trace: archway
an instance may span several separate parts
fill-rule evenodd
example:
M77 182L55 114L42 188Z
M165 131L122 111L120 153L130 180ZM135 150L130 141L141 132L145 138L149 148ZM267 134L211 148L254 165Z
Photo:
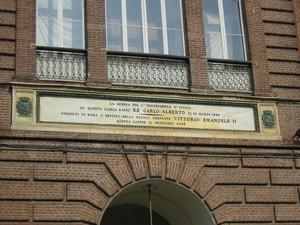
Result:
M148 185L151 185L151 200L153 220L153 225L157 225L155 223L162 225L214 225L213 219L208 210L196 194L175 183L159 179L150 179L148 180L144 180L130 185L116 195L107 208L102 218L100 225L113 225L117 224L114 218L118 217L121 218L126 215L140 217L144 216L144 219L140 218L132 219L133 220L128 219L128 224L122 219L122 225L131 225L141 224L150 225L150 218Z

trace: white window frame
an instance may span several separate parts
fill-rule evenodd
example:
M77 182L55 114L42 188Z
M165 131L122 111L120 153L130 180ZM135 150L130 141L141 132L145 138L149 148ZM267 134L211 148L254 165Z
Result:
M223 0L217 0L218 4L219 13L220 25L221 32L222 46L223 59L229 59L228 56L227 38L226 35L227 35L226 31L225 22L225 18L223 4ZM243 13L242 8L242 4L241 0L233 0L238 2L239 10L240 23L241 31L241 35L237 35L240 36L242 36L242 40L244 53L244 60L247 61L247 52L245 36L244 28Z
M55 47L64 47L63 44L63 4L64 0L57 0L58 2L58 12L57 21L58 25L57 42L58 43L57 46L52 46ZM82 49L86 48L85 47L85 22L84 7L85 9L84 2L85 2L84 0L80 0L82 3L82 20L79 22L82 22ZM47 17L39 17L38 14L39 6L38 8L39 0L37 0L36 3L36 18L37 22L39 19L50 19ZM77 21L79 20L75 20L73 21ZM36 39L37 41L37 36Z
M141 0L141 12L142 19L143 41L143 53L149 53L148 34L147 15L146 0ZM168 43L168 35L166 12L165 0L160 0L161 6L162 25L163 47L163 54L167 55L169 54ZM126 0L121 0L122 25L123 45L123 50L124 52L128 52L128 40L127 23L127 19ZM183 19L182 2L181 0L179 1L180 5L180 16L182 28L181 30L182 32L182 39L183 53L182 57L186 55L185 43L184 26ZM107 22L106 24L106 30L107 28ZM173 29L176 30L180 30L178 29Z

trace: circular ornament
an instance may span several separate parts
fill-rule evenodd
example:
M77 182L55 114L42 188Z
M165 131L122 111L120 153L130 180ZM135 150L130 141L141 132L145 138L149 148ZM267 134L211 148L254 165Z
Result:
M263 126L266 128L274 128L275 126L275 119L274 115L273 115L271 110L265 110L264 112L263 110L262 118Z
M16 106L17 110L17 111L19 114L19 116L24 117L30 117L32 112L32 105L29 98L27 97L20 97L18 101Z

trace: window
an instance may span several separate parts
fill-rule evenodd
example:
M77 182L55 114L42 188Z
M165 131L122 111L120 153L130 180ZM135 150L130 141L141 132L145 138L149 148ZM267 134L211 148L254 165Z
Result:
M202 0L205 34L206 48L208 60L209 84L216 90L226 91L251 92L252 90L251 73L251 63L247 62L247 56L243 23L242 19L241 0Z
M240 0L203 0L203 12L204 18L205 34L207 54L208 58L213 58L235 60L247 60L246 53L244 33L242 17L241 2Z
M36 75L38 79L45 80L59 80L77 82L84 82L86 78L86 55L84 35L84 13L83 0L37 0L36 45L37 43L36 54Z
M84 16L83 7L83 0L37 0L37 28L36 41L38 46L62 47L71 48L84 48L84 24L83 20Z
M106 13L107 35L107 46L108 50L115 51L133 52L144 53L163 54L185 56L184 39L181 0L106 0Z

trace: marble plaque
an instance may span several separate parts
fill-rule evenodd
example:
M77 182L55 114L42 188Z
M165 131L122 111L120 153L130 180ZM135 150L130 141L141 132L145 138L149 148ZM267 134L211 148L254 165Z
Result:
M255 104L246 104L236 103L181 100L152 99L142 98L110 96L86 96L59 95L53 96L45 94L39 96L38 101L38 112L37 123L85 125L89 125L109 127L125 127L155 129L196 130L209 130L255 132L259 132L259 128L257 114L257 109Z

